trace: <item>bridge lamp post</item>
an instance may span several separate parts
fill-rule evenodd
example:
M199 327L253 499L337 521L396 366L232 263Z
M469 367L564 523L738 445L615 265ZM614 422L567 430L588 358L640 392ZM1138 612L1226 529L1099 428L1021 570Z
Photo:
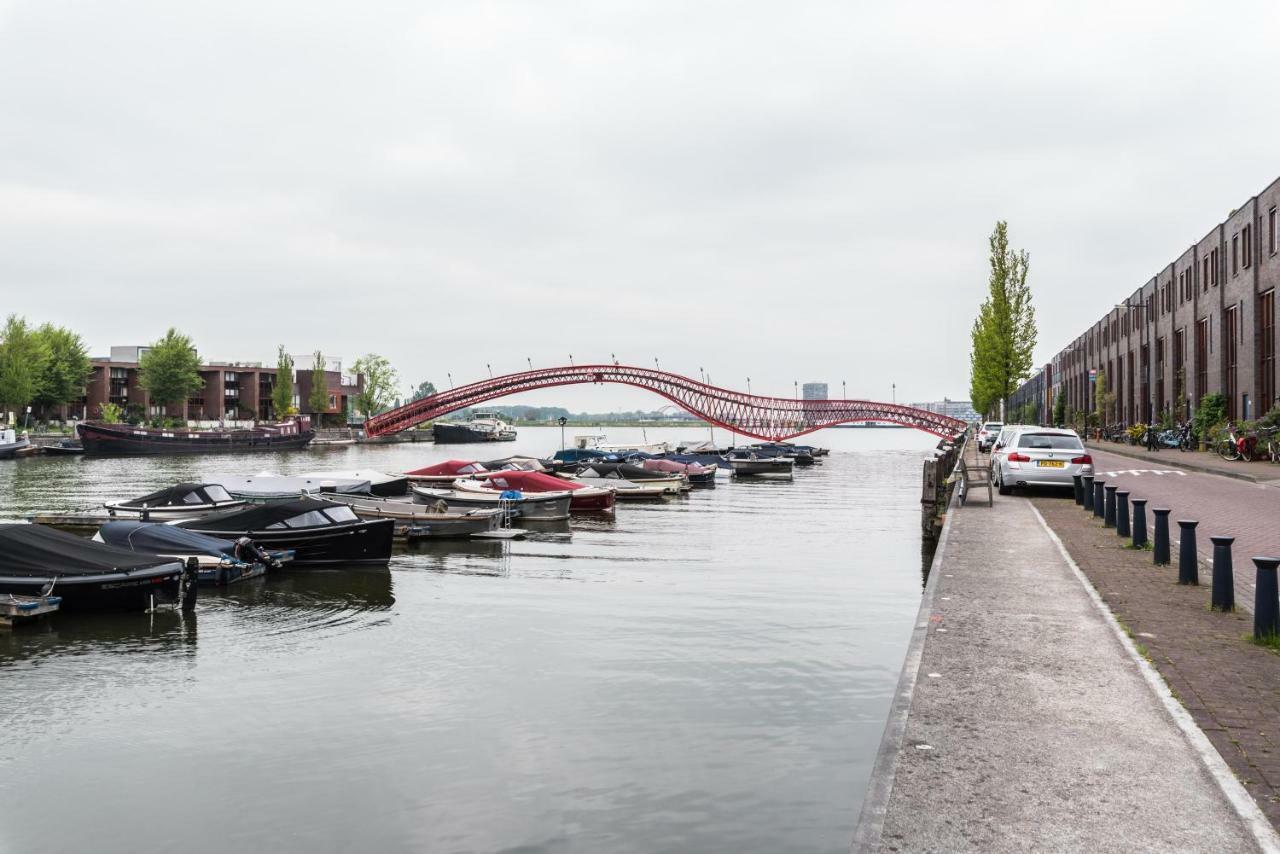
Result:
M533 371L532 367L531 358L527 356L527 361L530 371Z
M573 358L572 354L569 354L569 359L571 367L572 366L574 365Z
M451 389L455 388L454 387L454 386L451 374L447 372L447 377L449 381Z
M746 379L748 391L748 395L752 394L751 385L751 381L750 377L747 377Z
M491 364L486 362L486 366L488 370L491 379L493 378L493 374Z
M847 400L847 386L846 381L842 380L842 395L843 399Z
M662 371L661 370L658 357L655 357L654 360L655 364L655 368L660 371Z

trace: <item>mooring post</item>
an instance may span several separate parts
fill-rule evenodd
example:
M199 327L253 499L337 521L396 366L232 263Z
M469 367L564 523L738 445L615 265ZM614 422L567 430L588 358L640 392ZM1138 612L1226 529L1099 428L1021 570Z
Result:
M1094 515L1099 518L1104 518L1105 497L1104 495L1105 481L1099 480L1094 480L1094 496L1093 507Z
M1159 566L1167 565L1171 562L1170 555L1170 535L1168 519L1171 512L1170 508L1152 508L1154 519L1153 564Z
M1093 511L1094 479L1092 475L1082 477L1082 498L1084 510L1091 514Z
M1116 515L1115 522L1117 535L1121 537L1130 537L1129 496L1130 492L1122 490L1117 490L1116 495Z
M1083 498L1082 477L1079 475L1073 475L1073 492L1075 504L1079 506L1083 504Z
M1195 530L1198 522L1194 520L1177 520L1180 530L1180 550L1178 583L1185 585L1198 585L1198 574L1196 540Z
M1114 527L1116 523L1116 499L1115 494L1119 485L1106 484L1105 488L1104 527Z
M1148 499L1134 498L1130 500L1132 505L1132 545L1136 548L1144 548L1148 542L1145 506Z
M1225 536L1211 536L1213 551L1211 594L1211 608L1220 611L1234 611L1234 593L1233 570L1231 548L1235 537Z
M1280 595L1277 588L1277 566L1280 566L1280 557L1254 557L1256 572L1255 584L1254 637L1259 640L1273 638L1280 632Z

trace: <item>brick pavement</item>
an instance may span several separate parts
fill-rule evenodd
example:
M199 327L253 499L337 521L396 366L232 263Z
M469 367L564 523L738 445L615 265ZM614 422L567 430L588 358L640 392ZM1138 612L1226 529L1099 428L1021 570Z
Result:
M1201 587L1178 586L1175 550L1173 566L1153 567L1150 553L1122 548L1123 540L1067 498L1036 496L1031 498L1113 613L1149 653L1151 661L1275 827L1280 827L1280 654L1251 643L1252 621L1246 613L1224 614L1210 611L1208 578ZM1190 478L1136 477L1137 483L1177 484L1171 488L1178 496L1190 496L1196 489L1211 490L1212 484L1199 484ZM1237 559L1237 596L1242 563L1252 569L1250 561ZM1220 493L1212 490L1207 501Z
M1164 449L1153 452L1138 446L1132 446L1115 443L1098 443L1093 441L1086 443L1090 453L1105 452L1113 456L1121 456L1150 463L1147 467L1182 468L1256 482L1280 486L1280 465L1261 460L1248 462L1240 461L1228 461L1213 453L1194 451L1185 452L1174 449Z

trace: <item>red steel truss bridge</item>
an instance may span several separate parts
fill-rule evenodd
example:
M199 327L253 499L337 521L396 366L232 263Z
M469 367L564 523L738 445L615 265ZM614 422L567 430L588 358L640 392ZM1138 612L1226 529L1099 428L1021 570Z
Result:
M500 376L443 391L370 418L365 425L366 436L376 437L406 430L454 411L522 392L564 385L595 383L625 384L655 392L691 414L730 431L763 440L776 441L798 437L825 427L854 422L874 421L900 424L950 439L965 429L965 422L941 414L902 405L863 400L802 400L754 395L726 389L660 370L613 364L597 364L546 368Z

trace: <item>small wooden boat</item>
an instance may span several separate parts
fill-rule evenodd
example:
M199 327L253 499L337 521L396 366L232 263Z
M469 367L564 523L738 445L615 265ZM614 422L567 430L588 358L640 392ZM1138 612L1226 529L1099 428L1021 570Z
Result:
M180 527L217 537L248 537L267 550L293 550L295 565L320 565L365 563L385 564L390 561L395 523L390 519L369 520L360 517L347 505L312 497L250 505L234 510L177 523Z
M497 530L501 527L505 512L497 506L471 509L460 512L450 512L447 506L427 505L408 502L344 496L337 496L334 500L348 507L363 519L387 520L394 522L396 534L402 536L413 534L413 538L463 538Z
M57 455L64 456L81 455L85 453L83 446L79 441L70 439L64 439L54 444L42 447L42 453L49 455Z
M299 477L318 481L322 483L327 481L356 482L367 482L369 494L380 497L391 497L404 496L408 489L408 476L399 474L388 474L377 471L356 470L352 471L318 472L300 474Z
M512 471L490 473L484 480L460 479L454 481L454 489L467 492L501 492L507 490L517 490L524 493L562 492L567 489L572 492L570 511L593 512L613 512L617 492L611 487L596 487L540 472Z
M1 524L0 529L0 595L13 594L20 596L60 596L62 610L109 610L146 611L161 605L181 606L185 611L194 608L197 588L194 562L189 565L172 558L138 554L42 526L23 524Z
M0 430L0 459L12 459L32 448L28 433L17 434L13 429Z
M149 428L94 422L82 422L77 427L86 455L140 455L218 453L256 451L277 451L303 448L315 438L308 416L299 416L283 422L247 428L208 430Z
M105 504L104 508L109 516L158 521L193 518L211 513L243 507L247 502L232 497L220 484L206 482L177 484L129 501Z
M168 524L127 520L105 523L94 536L93 540L144 554L152 554L186 561L196 559L199 583L206 586L225 586L251 578L264 576L269 569L278 569L293 558L291 551L268 553L246 537L233 540L201 534Z
M490 490L476 491L448 490L415 486L412 490L414 504L433 505L438 501L443 501L449 509L455 511L475 509L503 509L509 516L528 521L552 521L568 519L572 495L571 491L540 493L524 493L516 490L499 492Z
M676 494L689 488L689 484L682 473L672 473L661 471L652 471L638 466L625 463L592 463L579 470L575 477L578 481L594 485L608 485L599 481L623 481L648 488L659 488L662 493Z
M656 483L633 482L625 479L614 477L609 478L586 476L578 476L576 481L589 487L598 488L609 488L614 490L617 500L638 500L662 498L672 495L678 495L680 490L671 490L666 484Z
M759 457L754 454L747 455L735 455L729 459L735 477L770 476L792 478L794 461L788 457Z

